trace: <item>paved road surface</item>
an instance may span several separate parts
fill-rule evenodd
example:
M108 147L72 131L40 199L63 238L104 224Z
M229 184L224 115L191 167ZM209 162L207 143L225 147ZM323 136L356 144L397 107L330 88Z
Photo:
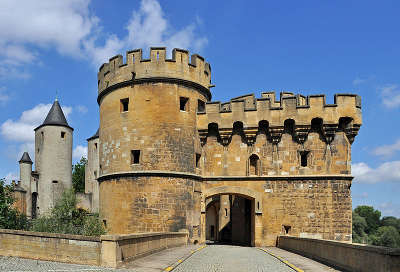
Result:
M187 272L191 271L196 272L204 272L208 271L213 272L232 272L236 271L243 272L259 272L263 271L280 272L293 272L293 270L280 261L257 248L235 246L219 245L210 245L205 248L195 253L174 269L173 272Z
M280 261L261 250L256 248L224 245L209 245L199 251L200 245L190 245L165 250L134 261L127 264L121 269L111 269L99 267L33 260L13 257L4 257L0 256L0 271L9 272L24 272L29 271L52 272L109 272L149 272L164 271L165 268L176 265L178 260L184 260L171 272L203 272L207 271L218 272L227 271L232 272L237 271L244 272L248 271L255 272L263 271L284 272L294 271ZM314 272L327 271L329 272L338 271L311 260L278 248L265 248L270 252L282 257L291 263L307 272ZM192 250L196 252L191 255Z

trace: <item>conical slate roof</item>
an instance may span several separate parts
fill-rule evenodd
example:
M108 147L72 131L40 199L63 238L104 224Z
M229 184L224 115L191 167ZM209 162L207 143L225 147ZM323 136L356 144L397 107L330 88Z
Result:
M99 128L96 133L94 135L87 139L87 141L93 140L94 139L99 138Z
M28 153L29 152L24 152L19 162L20 163L28 163L32 164L33 163Z
M60 105L57 99L56 99L53 104L47 116L42 125L41 125L34 130L36 130L43 126L49 125L56 126L62 126L67 127L72 129L68 124L64 114Z

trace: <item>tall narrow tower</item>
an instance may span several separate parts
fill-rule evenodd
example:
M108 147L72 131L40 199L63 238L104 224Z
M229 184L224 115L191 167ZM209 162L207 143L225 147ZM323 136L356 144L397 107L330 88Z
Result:
M31 183L32 165L33 163L28 153L24 152L20 160L19 159L20 171L20 179L22 187L26 190L26 195L25 199L26 203L26 210L24 213L29 217L31 217L32 213L32 203L31 196L32 192L31 187Z
M173 49L172 59L166 59L166 48L150 48L150 59L143 59L141 49L127 52L126 63L123 63L122 56L115 56L107 63L101 66L98 75L98 101L100 108L100 175L98 180L100 184L100 212L110 233L156 232L161 231L177 231L185 229L195 236L200 232L200 214L195 214L194 210L200 201L195 192L199 179L195 174L201 151L200 143L196 128L196 113L203 110L205 103L211 99L210 87L211 73L209 64L199 55L192 55L190 62L188 50Z
M51 209L64 191L72 187L72 154L73 128L69 126L57 98L51 108L43 124L35 129L35 167L39 175L38 190L37 209L39 214L43 214Z

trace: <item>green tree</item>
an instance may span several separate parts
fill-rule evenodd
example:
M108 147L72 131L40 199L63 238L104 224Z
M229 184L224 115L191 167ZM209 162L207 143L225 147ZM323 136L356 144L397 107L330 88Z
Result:
M26 216L22 214L16 209L13 206L14 200L12 192L12 188L11 185L5 185L5 180L0 178L0 228L22 230L27 228L28 224Z
M72 167L72 181L75 192L84 192L85 186L85 168L87 163L87 159L84 157L82 157L80 161L74 165Z
M104 234L105 230L99 218L98 214L90 214L83 210L76 208L77 200L74 190L72 189L64 192L61 198L57 202L55 206L48 215L45 215L33 220L32 229L33 231L46 232L70 234L94 236L98 236Z
M389 247L396 248L400 248L400 235L396 228L392 226L381 226L383 227L379 227L375 234L371 236L372 243L373 245Z
M381 226L391 226L395 227L400 233L400 219L393 216L386 216L381 219Z
M379 228L380 224L380 220L381 212L377 210L376 210L371 206L359 206L353 211L362 217L364 217L368 226L365 229L365 231L368 235L374 233Z
M353 211L353 217L352 219L353 223L352 228L352 232L353 242L358 243L368 243L368 237L365 231L365 230L367 227L367 223L364 217L361 217L360 215Z

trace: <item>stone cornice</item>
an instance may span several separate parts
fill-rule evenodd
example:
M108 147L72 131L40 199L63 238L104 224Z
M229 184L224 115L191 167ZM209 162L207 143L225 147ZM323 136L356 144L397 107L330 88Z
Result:
M279 176L276 175L272 176L263 175L265 176L204 176L188 173L183 172L163 171L152 170L150 171L141 171L119 172L110 174L106 174L101 176L97 179L100 182L106 181L111 179L115 179L129 177L166 177L187 178L194 179L200 181L259 181L288 180L328 180L332 179L339 180L352 180L354 176L348 175L333 175L301 175Z
M202 94L209 100L211 100L211 94L210 90L199 84L195 82L178 78L158 77L150 77L148 78L141 78L128 80L117 83L106 88L99 93L97 100L99 106L103 97L115 90L123 87L142 84L151 83L167 83L180 85L198 90Z

